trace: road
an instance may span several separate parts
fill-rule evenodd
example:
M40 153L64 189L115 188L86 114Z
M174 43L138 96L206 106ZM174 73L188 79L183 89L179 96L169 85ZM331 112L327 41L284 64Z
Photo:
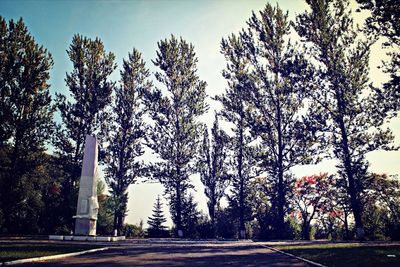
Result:
M221 242L209 243L187 242L167 243L148 242L146 243L125 243L120 246L112 246L108 250L50 261L23 265L24 267L33 266L80 266L84 267L97 266L198 266L266 266L311 266L301 261L279 253L252 242Z

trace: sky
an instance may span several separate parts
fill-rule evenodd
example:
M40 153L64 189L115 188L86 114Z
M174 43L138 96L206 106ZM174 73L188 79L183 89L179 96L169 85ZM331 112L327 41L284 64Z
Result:
M66 52L74 34L81 34L90 38L98 37L103 41L106 51L112 51L116 56L118 67L110 77L114 81L118 81L123 59L127 57L134 47L139 50L152 73L157 71L151 61L156 58L157 42L174 34L193 44L198 58L198 76L207 83L207 94L211 96L223 93L227 85L221 73L226 64L224 58L220 53L220 43L222 38L240 31L246 24L253 11L259 11L269 2L275 5L278 1L254 0L146 0L139 1L115 0L69 0L46 1L42 0L0 0L0 16L16 20L22 17L30 32L39 44L43 45L53 56L54 66L51 71L50 90L52 94L58 93L69 94L64 80L66 72L71 71L72 67ZM127 222L137 224L142 219L146 223L158 194L163 196L163 187L157 183L145 183L141 182L130 186ZM375 151L366 156L371 163L370 170L379 173L400 174L400 152ZM388 78L377 67L386 56L378 43L373 46L370 60L371 68L370 76L377 86ZM297 177L322 172L335 173L335 161L325 160L317 165L297 166L291 170ZM308 8L304 0L279 0L279 6L284 10L288 10L290 20ZM200 210L207 212L204 189L197 174L190 178L195 186L194 196ZM395 144L400 145L400 118L395 118L388 125L396 135ZM212 124L214 109L219 109L219 105L209 98L210 111L201 119L209 125ZM357 13L355 21L361 24L366 15L365 13ZM168 217L168 224L171 225L167 204L164 198L165 213Z

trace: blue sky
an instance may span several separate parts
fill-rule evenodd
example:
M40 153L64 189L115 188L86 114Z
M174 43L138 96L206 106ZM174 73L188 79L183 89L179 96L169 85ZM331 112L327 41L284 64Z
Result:
M262 9L268 1L264 0L218 0L213 1L185 0L100 1L57 0L53 1L33 0L26 1L18 0L1 0L0 5L0 15L8 20L22 17L36 40L51 52L55 63L51 73L51 92L68 93L64 82L65 74L72 68L66 52L74 34L78 33L91 38L100 37L104 43L106 50L115 53L119 67L110 78L115 81L119 80L119 71L123 60L134 47L141 51L148 67L153 73L155 69L150 60L156 57L157 42L173 34L182 37L193 44L199 60L198 67L199 76L208 83L207 92L210 96L223 93L226 83L221 74L225 64L224 58L219 52L220 39L240 30L251 15L252 10L257 11ZM158 184L138 184L130 187L129 191L130 195L129 210L127 221L136 224L140 219L147 220L157 195L163 192L162 186ZM372 169L377 172L387 172L391 174L400 174L400 154L396 152L374 152L369 157ZM297 167L292 170L298 176L326 171L334 172L335 161L326 161L318 165ZM306 4L301 0L280 0L279 5L284 10L288 10L290 19L305 10ZM191 178L196 187L195 199L199 202L199 208L206 212L206 204L202 186L197 175ZM378 65L383 56L380 47L376 45L372 54L371 64ZM385 76L376 68L371 68L371 76L378 82L385 81ZM211 106L210 113L203 119L210 125L213 118L213 109L219 107L209 99ZM396 119L389 125L397 134L400 130L400 120ZM395 142L399 144L399 135ZM269 1L275 5L277 1Z

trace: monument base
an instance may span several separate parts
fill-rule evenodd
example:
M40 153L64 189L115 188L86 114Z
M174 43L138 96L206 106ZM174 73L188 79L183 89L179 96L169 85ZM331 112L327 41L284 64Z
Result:
M87 218L76 218L75 225L75 229L74 234L76 235L91 236L95 236L96 234L96 220Z

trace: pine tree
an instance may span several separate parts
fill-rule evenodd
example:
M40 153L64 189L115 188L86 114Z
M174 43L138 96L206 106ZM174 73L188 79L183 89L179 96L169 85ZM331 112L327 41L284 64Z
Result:
M219 127L218 117L216 113L213 126L211 130L211 146L210 143L208 130L207 127L204 131L203 143L200 151L199 162L200 177L202 182L205 187L205 194L208 199L207 203L209 214L214 232L215 230L215 224L216 208L218 208L220 199L224 196L226 189L229 183L229 176L227 166L228 165L226 160L228 152L228 143L229 139L225 132Z
M312 46L310 55L318 62L314 85L309 88L309 96L312 100L313 111L316 115L314 122L315 127L324 134L324 138L329 142L333 151L333 156L339 160L337 167L342 178L346 180L345 184L349 196L358 238L363 238L364 234L362 216L362 207L360 201L360 196L364 190L362 181L366 177L368 170L368 163L365 157L366 153L379 149L393 149L390 145L393 140L393 136L391 131L382 127L388 115L385 101L376 101L379 92L369 84L368 75L370 47L375 39L363 39L360 33L354 30L353 22L350 11L348 11L348 1L313 1L308 1L311 11L298 16L296 28L300 36Z
M114 54L110 53L106 53L102 42L98 37L94 40L80 35L75 35L69 48L67 53L73 65L73 70L66 74L66 83L70 91L70 98L67 99L66 95L56 94L57 106L61 116L62 124L58 126L57 134L54 140L55 151L63 165L67 176L63 184L63 194L65 198L64 208L66 218L69 219L69 226L73 224L72 217L75 213L76 206L77 192L76 184L79 179L86 135L94 135L101 139L101 128L107 120L104 112L105 108L111 104L111 94L114 87L114 83L109 81L109 76L116 67ZM72 103L69 99L73 99Z
M163 161L150 165L151 176L164 185L166 194L170 195L171 204L176 206L173 216L178 236L182 236L182 197L191 185L189 176L195 172L195 156L198 150L202 132L202 126L197 119L208 110L204 100L206 96L205 89L206 83L200 80L196 73L197 60L193 46L182 39L173 37L163 40L158 43L157 59L152 62L161 70L156 73L156 80L165 86L165 90L155 89L144 96L149 115L153 121L153 125L149 131L147 144L158 156Z
M40 204L36 188L40 186L35 173L37 167L46 163L42 156L54 130L53 117L54 108L51 104L51 99L48 81L53 63L51 54L42 46L38 45L21 19L16 22L10 20L8 24L4 18L0 16L0 145L0 211L4 216L4 224L1 228L14 233L20 230L21 224L27 223L29 218L33 214L28 211Z
M149 226L148 233L149 237L163 237L167 228L167 227L163 225L166 221L166 219L164 216L162 209L162 204L160 201L160 196L158 195L156 202L154 205L152 217L149 217L148 221L147 222Z
M150 90L151 84L147 79L150 75L141 57L141 53L134 49L129 55L129 59L123 61L123 69L121 72L121 86L117 87L115 91L116 98L110 116L110 121L107 125L108 131L105 138L108 145L105 149L105 157L104 161L106 165L105 174L106 180L115 203L114 228L120 233L122 229L123 219L127 211L128 192L127 192L129 185L133 184L143 173L143 163L136 159L144 154L143 144L146 132L146 126L143 119L144 114L142 97L143 91Z

